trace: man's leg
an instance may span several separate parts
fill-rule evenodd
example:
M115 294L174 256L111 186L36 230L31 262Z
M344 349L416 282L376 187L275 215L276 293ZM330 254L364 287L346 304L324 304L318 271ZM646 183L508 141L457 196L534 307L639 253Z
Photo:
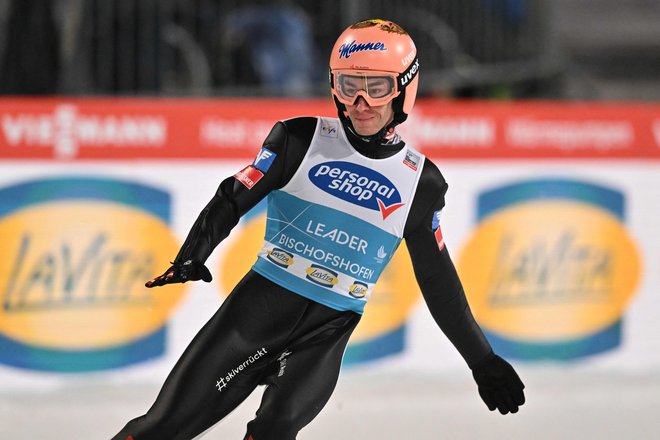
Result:
M192 341L167 378L154 404L145 415L132 419L113 440L125 440L131 436L136 440L188 440L205 431L224 417L249 396L258 384L266 365L283 349L286 337L293 331L287 326L298 321L302 308L297 303L306 304L298 297L278 291L279 287L252 272L236 288L217 312Z
M336 330L332 335L308 341L298 347L294 345L280 354L277 361L275 371L267 380L267 386L255 419L248 424L245 440L294 440L299 431L316 417L328 401L334 390L339 374L342 360L346 345L359 317L352 321L346 327Z

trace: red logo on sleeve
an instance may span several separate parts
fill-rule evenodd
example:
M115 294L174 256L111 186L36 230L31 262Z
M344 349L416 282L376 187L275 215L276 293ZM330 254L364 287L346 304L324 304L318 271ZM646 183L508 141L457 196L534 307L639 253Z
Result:
M444 241L441 230L440 224L441 214L441 210L435 212L433 217L432 224L432 230L434 231L434 235L440 251L444 248Z
M253 166L249 165L234 175L234 177L250 190L264 175L264 174Z
M444 241L440 227L438 227L434 233L436 240L438 244L439 250L442 250L444 247Z

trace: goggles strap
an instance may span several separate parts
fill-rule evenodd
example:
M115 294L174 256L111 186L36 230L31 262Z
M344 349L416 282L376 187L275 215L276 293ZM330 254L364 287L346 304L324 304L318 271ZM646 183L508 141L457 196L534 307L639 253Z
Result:
M410 65L405 71L398 75L398 87L400 91L404 90L407 85L416 77L419 71L419 58L416 58L414 62L410 64Z

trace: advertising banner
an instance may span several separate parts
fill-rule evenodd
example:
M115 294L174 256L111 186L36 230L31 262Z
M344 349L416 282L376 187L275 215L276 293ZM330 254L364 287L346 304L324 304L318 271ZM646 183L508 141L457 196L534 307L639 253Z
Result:
M638 248L626 229L624 205L626 197L622 192L584 180L556 178L552 179L528 179L498 187L481 193L477 200L476 228L464 248L459 262L466 290L470 293L471 306L491 341L504 356L522 359L572 359L614 349L620 345L624 312L637 290L641 268Z
M225 177L236 175L257 160L268 162L259 147L276 120L301 115L334 114L329 101L247 100L34 100L0 100L0 234L4 258L0 262L0 375L2 387L23 387L81 374L100 374L118 380L161 378L255 260L264 238L265 204L259 204L244 217L206 263L215 277L212 283L189 283L148 290L142 285L168 268L197 216ZM494 348L506 357L528 363L560 362L568 367L582 363L625 370L660 367L657 312L660 305L660 240L655 219L660 215L660 106L539 103L504 104L421 101L400 134L434 160L449 183L445 209L437 218L438 243L446 245L459 272L473 312ZM465 367L462 360L434 323L422 301L404 241L377 283L345 356L345 363L363 368L387 367L428 370Z
M0 158L31 159L163 159L250 158L276 121L297 116L337 116L331 99L294 100L238 99L8 99L0 99ZM403 138L427 154L450 158L660 158L660 105L535 102L520 103L462 102L435 100L418 100L409 120L399 128Z

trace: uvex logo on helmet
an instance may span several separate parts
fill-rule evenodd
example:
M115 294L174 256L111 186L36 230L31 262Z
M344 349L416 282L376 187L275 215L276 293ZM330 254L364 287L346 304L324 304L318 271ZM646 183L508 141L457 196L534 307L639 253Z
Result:
M340 161L334 161L318 164L311 168L308 174L310 181L320 189L334 196L353 204L369 209L381 212L383 220L403 205L400 194L394 184L382 174L361 165Z
M406 71L399 75L399 82L401 87L406 86L416 75L418 71L419 67L419 59L416 59L414 63L410 65Z

